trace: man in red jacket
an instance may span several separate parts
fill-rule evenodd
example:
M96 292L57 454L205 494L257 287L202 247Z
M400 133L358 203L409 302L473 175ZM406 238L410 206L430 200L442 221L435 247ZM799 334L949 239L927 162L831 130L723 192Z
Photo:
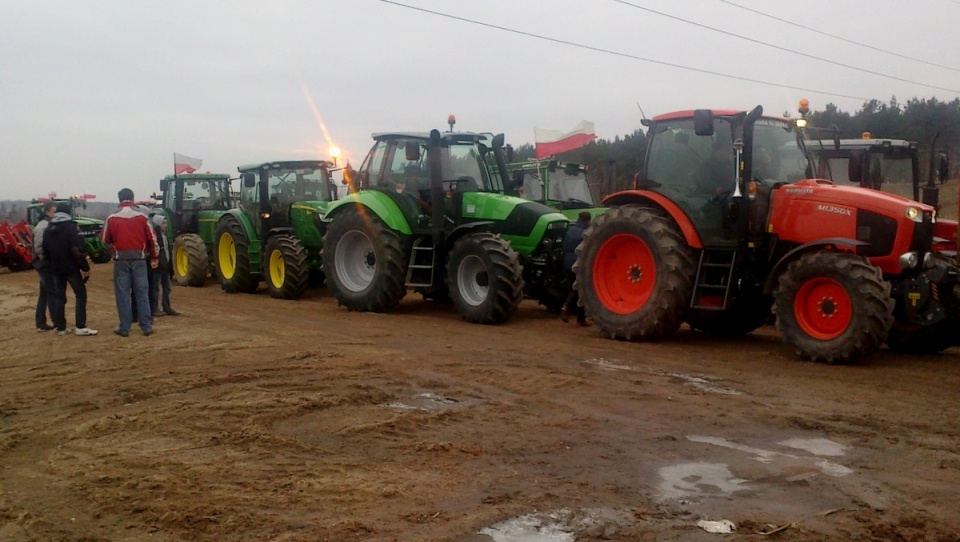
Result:
M103 241L112 249L114 262L114 281L116 302L120 323L113 333L127 338L132 325L131 289L136 299L138 322L143 334L148 336L154 333L148 293L147 260L151 268L156 268L158 264L157 242L152 228L148 222L148 218L134 207L134 194L132 190L125 188L118 192L120 207L118 211L107 218L102 234Z

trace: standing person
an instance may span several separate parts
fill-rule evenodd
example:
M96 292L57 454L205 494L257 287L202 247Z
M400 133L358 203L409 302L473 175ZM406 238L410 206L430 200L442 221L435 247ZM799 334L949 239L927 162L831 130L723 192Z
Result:
M120 209L108 217L102 233L103 241L112 249L114 262L114 280L116 303L120 322L114 333L123 337L128 337L132 323L131 290L136 297L138 323L144 335L151 336L154 332L149 300L147 271L148 267L155 269L158 264L157 243L153 229L148 222L148 218L134 207L134 194L132 190L126 188L119 190Z
M47 314L49 311L52 319L53 312L50 308L52 300L53 290L52 276L48 263L44 257L42 243L44 233L50 221L55 215L57 203L53 201L48 201L42 206L43 216L33 230L32 239L33 250L32 263L39 276L39 293L36 308L35 320L37 331L42 332L54 329L54 327L47 323Z
M572 269L576 259L576 249L582 239L584 232L590 224L591 217L589 212L584 211L579 213L577 221L569 227L563 241L562 248L564 270L568 275L570 283L570 290L561 311L561 318L564 323L569 322L569 315L572 310L576 310L576 325L583 327L592 325L586 320L585 309L579 305L579 298L577 290L573 286L575 276Z
M53 299L51 316L58 335L62 336L71 333L66 324L65 310L66 302L66 289L68 282L75 295L75 334L79 336L94 336L99 332L86 326L86 306L87 296L85 284L90 274L90 268L84 250L84 246L77 227L70 214L72 208L68 202L62 202L56 206L56 212L43 234L42 244L43 254L49 264L53 286Z
M154 317L165 315L178 316L179 312L172 308L170 299L171 289L170 271L171 265L168 239L165 233L167 222L166 217L162 214L155 214L152 218L152 222L159 249L158 267L150 274L150 302L152 313Z

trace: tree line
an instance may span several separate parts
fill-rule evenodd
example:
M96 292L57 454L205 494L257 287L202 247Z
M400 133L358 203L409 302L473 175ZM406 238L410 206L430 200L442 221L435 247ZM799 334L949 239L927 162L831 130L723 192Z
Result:
M827 103L821 111L812 111L807 117L811 126L825 130L823 137L831 137L834 130L844 139L860 138L865 131L875 138L903 139L917 143L920 157L921 175L925 180L932 142L938 133L935 152L947 153L950 165L950 178L956 177L960 164L960 98L947 102L932 98L913 98L901 105L894 96L887 104L875 99L869 100L857 111L850 113L841 110L833 103ZM583 147L557 156L556 160L584 164L588 169L588 180L595 196L602 196L631 186L634 175L643 168L647 136L641 127L630 134L616 137L612 140L598 139ZM531 144L524 144L515 148L515 160L524 160L535 157L535 147ZM782 116L797 117L799 113L787 111Z

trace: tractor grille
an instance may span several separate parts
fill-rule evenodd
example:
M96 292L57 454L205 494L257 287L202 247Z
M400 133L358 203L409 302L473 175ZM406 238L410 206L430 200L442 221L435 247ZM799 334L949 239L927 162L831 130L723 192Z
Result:
M82 225L78 227L79 235L84 238L98 236L103 228L98 225L91 224L89 225Z
M934 225L932 214L928 212L923 212L923 222L914 224L914 229L910 247L912 250L922 254L928 252L932 248Z
M888 255L892 251L897 231L897 222L893 219L870 211L860 210L857 214L857 240L869 243L867 246L863 246L858 249L858 254L868 257L874 257Z

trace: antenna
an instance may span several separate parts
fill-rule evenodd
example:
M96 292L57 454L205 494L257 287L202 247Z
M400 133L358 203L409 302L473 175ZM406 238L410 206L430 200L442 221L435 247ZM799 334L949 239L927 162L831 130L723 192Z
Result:
M639 102L637 102L638 110L639 108L642 118L641 124L645 126L649 126L650 122L643 111L641 106L640 106Z

